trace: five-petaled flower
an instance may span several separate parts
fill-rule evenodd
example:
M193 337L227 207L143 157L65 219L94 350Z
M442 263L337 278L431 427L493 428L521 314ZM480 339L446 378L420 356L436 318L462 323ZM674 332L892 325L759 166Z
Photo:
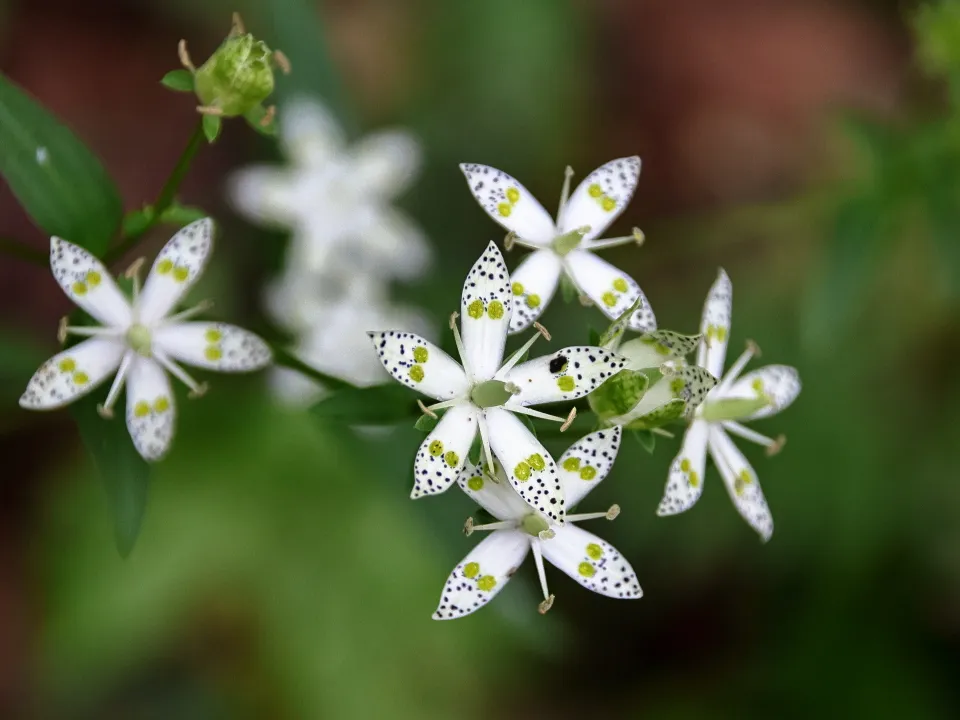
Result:
M566 516L569 523L561 527L531 509L503 479L496 481L468 462L459 475L458 482L462 489L498 521L484 525L474 525L470 519L465 527L468 534L476 530L492 530L491 534L475 547L456 567L446 581L434 619L454 619L475 612L498 594L532 549L544 597L539 610L546 613L555 597L549 593L544 570L544 558L588 589L612 598L637 599L643 595L632 567L612 545L573 524L577 521L606 517L612 521L620 511L616 504L607 511ZM592 433L573 444L558 460L558 472L563 491L570 505L578 503L610 472L621 441L621 429L617 427Z
M62 343L69 333L90 338L53 356L36 371L19 402L22 407L37 410L57 409L89 393L116 371L116 375L105 402L98 408L104 417L109 417L126 381L128 385L126 423L138 452L147 460L159 460L169 449L174 432L175 404L168 372L188 386L193 396L201 395L206 387L192 379L177 362L225 372L253 371L267 365L271 359L270 349L259 337L241 328L218 322L183 322L209 307L207 302L172 316L168 315L201 275L212 248L213 222L205 218L180 229L160 252L141 290L138 275L139 262L128 274L133 278L133 302L126 298L102 263L86 250L54 236L51 240L51 266L54 276L69 298L103 326L71 327L62 322L60 332Z
M725 483L737 510L766 542L773 533L773 521L755 472L727 434L729 432L766 447L769 455L777 452L783 444L783 437L774 440L744 426L738 422L768 417L789 406L800 392L801 384L796 368L782 365L770 365L739 376L758 348L749 342L748 347L698 408L683 441L682 448L672 463L664 495L657 512L661 516L684 512L700 498L708 449ZM731 324L732 283L722 268L707 297L701 325L702 338L698 351L697 364L718 378L722 375Z
M632 156L611 161L590 173L570 195L569 190L572 170L567 167L556 223L526 188L510 175L489 166L478 164L460 164L471 191L487 214L510 232L507 244L516 243L536 251L523 260L513 274L511 290L517 300L509 331L518 332L527 327L541 315L554 294L563 272L583 297L595 303L608 318L615 319L641 299L641 303L629 320L629 327L640 332L656 329L655 317L638 284L627 274L596 256L594 251L629 242L642 242L643 236L637 228L628 237L597 239L622 212L634 194L641 167L640 157Z
M498 248L492 241L466 277L461 300L462 340L453 316L451 325L463 366L438 347L413 333L394 331L369 333L385 369L397 380L438 401L426 410L446 409L444 416L422 444L415 459L413 498L445 491L458 478L479 429L488 471L492 472L494 454L505 469L508 478L526 503L558 524L563 524L565 502L556 464L547 451L514 413L560 421L565 420L532 409L530 405L578 399L592 391L624 366L623 358L596 346L567 347L551 355L520 363L521 358L539 335L530 340L501 365L514 302L508 271Z

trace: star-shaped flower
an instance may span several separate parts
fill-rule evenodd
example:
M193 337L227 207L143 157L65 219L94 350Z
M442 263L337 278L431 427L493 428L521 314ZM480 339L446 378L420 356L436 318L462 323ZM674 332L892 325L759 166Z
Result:
M562 524L565 504L557 467L550 455L514 413L564 422L560 418L532 409L531 405L576 399L589 393L622 368L625 362L613 353L591 346L567 347L551 355L520 363L522 357L539 335L535 336L501 365L514 301L508 272L499 249L492 242L468 274L461 298L462 340L453 315L451 325L463 366L438 347L414 333L394 331L369 333L385 368L397 380L439 402L426 410L446 409L444 416L422 444L416 456L413 498L445 491L457 479L479 429L488 469L493 467L493 455L501 462L509 480L526 503L553 521Z
M505 481L496 482L468 462L458 477L459 486L498 521L485 525L474 525L472 519L468 520L464 531L489 530L493 531L457 565L446 581L434 619L455 619L476 611L498 594L519 567L529 551L533 553L544 597L539 609L542 614L552 606L554 597L548 590L543 563L544 558L588 589L612 598L638 599L643 595L632 567L612 545L571 523L578 521L605 517L612 521L619 513L619 507L615 505L605 512L570 515L562 528L529 507ZM558 460L558 472L563 491L570 505L578 503L607 476L615 460L621 439L620 427L591 433L572 445Z
M271 350L259 337L241 328L218 322L183 322L209 307L207 302L170 317L170 313L203 272L212 248L213 222L204 218L179 230L160 252L141 291L136 269L132 269L134 291L132 303L124 296L103 264L86 250L54 236L51 240L51 267L55 278L69 298L103 327L71 327L61 323L60 338L64 342L68 334L90 337L46 361L33 376L19 402L26 409L47 410L59 408L91 392L116 371L116 375L105 403L98 408L103 416L109 417L123 387L128 382L126 423L138 452L149 461L159 460L169 449L173 436L176 410L168 372L190 388L192 397L204 393L205 387L191 378L177 362L224 372L242 372L260 369L271 361Z
M324 271L332 262L353 272L368 270L383 277L412 278L423 272L429 262L429 249L421 230L403 213L390 205L391 200L405 190L416 173L420 156L419 146L412 136L402 131L383 131L369 136L348 149L341 129L323 105L302 97L287 104L279 114L279 138L289 166L255 166L241 170L232 178L229 195L236 209L251 220L293 231L288 263L304 272Z
M696 503L702 492L706 455L708 450L721 474L737 510L766 542L773 533L773 521L755 472L727 434L729 432L766 447L769 455L778 452L784 441L783 437L773 440L737 422L769 417L789 406L800 392L801 384L796 368L780 365L771 365L739 375L758 348L750 342L745 351L697 409L693 420L684 437L682 448L672 463L664 495L657 512L662 516L683 512ZM706 299L701 326L702 338L698 352L697 364L718 377L722 376L731 323L732 283L722 268Z
M567 168L556 223L526 188L510 175L486 165L464 163L460 166L474 196L487 214L511 233L507 236L511 242L536 250L514 270L511 288L516 300L510 331L519 332L535 321L543 312L554 294L562 274L566 275L583 297L588 298L610 319L615 319L639 300L641 304L628 321L631 329L647 332L656 328L655 317L638 284L627 274L596 256L594 251L629 242L642 242L643 236L637 228L629 237L598 239L607 227L619 216L633 196L638 180L641 164L639 157L633 156L612 161L590 173L570 195L569 190L572 170Z

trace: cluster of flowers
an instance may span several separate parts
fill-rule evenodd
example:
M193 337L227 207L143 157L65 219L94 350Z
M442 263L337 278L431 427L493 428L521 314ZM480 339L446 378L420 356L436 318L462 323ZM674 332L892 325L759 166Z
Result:
M504 586L531 549L544 595L539 611L545 612L554 604L544 575L543 557L586 588L613 598L638 598L643 594L632 567L613 546L572 523L597 518L615 519L620 510L616 505L601 513L566 514L611 472L625 428L651 430L678 419L690 423L680 452L673 461L658 514L669 515L689 509L701 494L708 448L738 511L765 541L772 533L772 520L754 471L726 433L731 432L777 451L783 441L765 437L738 422L771 415L789 405L801 390L795 369L773 365L740 376L756 349L752 343L721 381L731 321L732 285L722 269L708 295L699 335L685 336L656 328L655 318L637 283L630 276L594 255L595 250L643 239L638 230L626 238L597 239L632 199L640 171L640 159L633 157L614 160L591 173L570 194L571 171L567 171L556 222L516 179L494 168L472 164L460 166L480 206L508 231L505 243L534 249L511 275L496 244L491 243L467 275L458 313L450 321L461 363L424 338L407 331L371 332L370 336L384 367L397 380L438 402L421 408L431 417L444 413L415 454L413 498L443 492L456 483L496 520L481 525L468 518L464 532L493 531L449 574L434 619L451 619L469 614L488 603ZM587 303L595 304L613 323L596 346L572 346L532 360L523 359L537 338L550 336L538 321L563 276ZM576 412L560 418L532 408L541 404L575 400L586 396L602 427L578 440L556 461L517 415L559 421L566 430ZM506 337L533 324L538 333L503 363ZM697 364L687 364L685 357L697 350ZM627 329L641 334L623 343Z
M292 350L306 365L359 386L373 385L386 379L376 357L370 353L364 330L371 327L402 326L430 335L430 325L420 312L389 299L390 282L416 280L431 264L429 245L418 226L390 202L408 187L420 165L420 149L414 138L399 129L370 134L352 148L347 146L341 127L322 104L304 97L286 103L277 121L280 146L288 166L251 166L236 173L229 184L229 199L239 214L257 223L291 232L283 269L265 293L265 306L273 321L295 338ZM310 404L322 390L302 374L279 368L274 372L274 387L281 398L294 404Z

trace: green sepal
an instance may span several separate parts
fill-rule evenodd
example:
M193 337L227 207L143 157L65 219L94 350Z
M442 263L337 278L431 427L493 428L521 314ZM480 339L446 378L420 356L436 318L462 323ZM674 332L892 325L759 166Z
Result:
M415 429L424 433L430 433L439 423L440 417L433 417L423 413L417 420L414 425Z
M138 236L147 230L152 225L155 214L155 209L151 206L145 206L140 210L130 211L124 217L122 224L122 232L125 237L129 237Z
M590 327L588 331L588 345L593 346L600 346L601 336L599 332L594 328Z
M630 433L634 438L647 453L653 454L656 443L656 437L654 433L649 430L638 430L631 430Z
M518 418L528 429L532 433L535 438L538 436L537 431L534 425L530 416L525 415L518 413L514 413L514 416Z
M479 465L480 463L481 455L483 451L482 444L482 439L478 432L471 445L468 455L469 462L470 462L474 465Z
M599 387L588 395L588 402L592 410L599 418L604 419L625 414L635 407L650 386L650 378L642 371L623 369L606 381Z
M628 328L630 319L643 303L642 297L640 297L615 320L609 326L600 338L598 345L605 349L616 351L620 344L622 337Z
M171 90L178 92L194 92L195 88L194 78L192 73L185 69L177 69L167 73L160 81L163 86Z
M217 138L220 133L222 125L222 118L219 116L204 114L202 118L203 131L208 142L212 144Z
M560 280L560 284L563 301L568 304L574 301L578 296L578 291L576 287L567 275L563 274Z
M257 132L265 136L271 137L275 137L277 133L277 123L274 117L271 117L268 123L264 126L263 121L269 111L261 105L258 106L245 113L244 117L250 127Z
M707 422L719 422L746 418L767 407L771 404L770 399L764 396L750 398L729 398L711 401L703 405L702 416Z
M675 398L644 415L631 421L625 427L631 430L648 430L662 426L678 420L684 417L687 404L683 399Z

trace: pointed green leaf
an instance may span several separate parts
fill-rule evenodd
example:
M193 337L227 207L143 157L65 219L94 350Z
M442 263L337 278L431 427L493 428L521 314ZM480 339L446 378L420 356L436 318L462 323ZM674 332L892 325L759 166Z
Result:
M316 417L335 420L350 425L384 425L411 420L421 414L416 401L416 395L409 389L397 383L389 383L365 388L350 387L332 393L314 405L310 410Z
M222 125L222 120L219 116L204 114L202 120L202 124L205 136L206 136L208 143L212 143L216 140L220 133Z
M5 77L0 74L0 172L23 207L38 226L46 233L62 237L99 255L105 250L121 223L123 208L119 193L99 161L69 129Z
M656 443L656 436L649 430L631 430L630 433L646 452L652 454L654 451Z
M194 92L194 78L192 73L185 69L178 69L169 72L162 78L161 84L174 91L181 92Z
M439 423L439 412L437 417L432 417L426 414L422 414L417 420L415 424L415 429L424 433L430 433Z

